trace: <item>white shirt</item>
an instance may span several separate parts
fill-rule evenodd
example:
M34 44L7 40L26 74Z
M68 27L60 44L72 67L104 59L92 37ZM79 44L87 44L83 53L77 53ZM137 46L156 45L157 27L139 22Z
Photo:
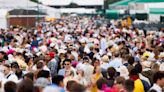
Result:
M151 90L155 90L157 92L162 92L162 89L159 85L155 84L149 89Z
M117 68L123 65L122 63L122 59L120 58L115 58L109 62L109 66L112 67Z
M15 73L10 72L9 74L4 77L6 77L6 81L12 81L16 83L18 82L18 78L15 74Z

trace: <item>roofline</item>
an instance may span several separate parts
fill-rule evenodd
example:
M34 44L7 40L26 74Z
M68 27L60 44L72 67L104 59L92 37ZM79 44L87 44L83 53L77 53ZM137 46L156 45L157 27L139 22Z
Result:
M16 17L14 18L19 17L45 17L47 15L10 15L6 16L9 18L13 18Z

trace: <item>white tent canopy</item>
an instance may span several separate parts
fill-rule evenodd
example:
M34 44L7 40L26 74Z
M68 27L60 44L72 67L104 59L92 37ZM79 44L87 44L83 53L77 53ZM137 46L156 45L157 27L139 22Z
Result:
M104 4L104 0L40 0L38 1L45 5L56 6L63 6L68 5L72 3L75 3L82 6L86 6L90 5L91 6L95 5L102 6Z

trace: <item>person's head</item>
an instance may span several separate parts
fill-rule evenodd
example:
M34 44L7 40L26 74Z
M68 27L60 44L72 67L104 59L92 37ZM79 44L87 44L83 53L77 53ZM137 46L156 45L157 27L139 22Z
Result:
M138 73L141 73L142 71L142 65L139 63L137 63L134 68L136 69Z
M30 72L30 73L25 74L24 77L25 80L28 79L32 80L33 82L34 78L34 74Z
M83 85L76 82L75 83L74 82L70 88L70 92L85 92L86 91L86 87Z
M17 62L12 62L11 64L11 68L13 72L17 72L15 71L19 69L19 66Z
M82 69L77 69L77 74L83 76L84 76L84 70Z
M44 88L50 84L49 80L45 78L38 78L35 82L34 84L35 88L38 88L40 92L42 92L43 88Z
M120 56L119 52L115 52L114 54L114 58L115 56L116 58Z
M33 82L31 80L25 79L27 80L23 80L18 84L17 91L15 92L33 92L34 88Z
M42 69L43 67L43 62L40 62L40 61L36 63L37 70L38 69Z
M6 64L4 64L4 75L6 75L10 73L11 69L10 65Z
M160 66L156 63L152 64L151 70L154 72L160 71L159 70Z
M134 81L129 79L125 81L124 87L127 92L133 92L134 88Z
M109 77L110 78L114 78L116 74L116 69L114 67L110 67L107 69L107 73Z
M116 80L116 84L120 85L124 85L125 81L125 78L120 76L118 77L116 77L115 82Z
M130 72L130 76L138 75L138 70L135 68L133 68Z
M5 52L1 51L0 52L0 59L3 59L5 55Z
M89 63L89 58L90 57L86 56L84 57L83 58L83 62L85 63Z
M100 74L101 72L101 67L100 66L96 66L94 70L95 73Z
M106 85L107 87L108 80L103 77L102 77L98 79L96 83L98 89L101 90L105 89Z
M135 64L134 63L134 57L130 56L128 59L128 63L131 65Z
M64 87L64 85L63 81L64 77L60 75L55 75L52 79L52 83L53 83L61 87Z
M75 85L76 81L72 80L71 80L67 82L66 87L67 91L70 91L74 83Z
M50 77L50 72L45 70L42 70L38 72L37 77L38 78L42 77L45 78L49 79Z
M65 69L70 69L71 67L71 60L69 59L65 59L64 61L64 65Z
M102 58L102 60L104 63L108 63L109 61L109 57L106 55L105 54Z
M9 81L5 83L4 87L4 91L7 92L16 92L16 90L17 86L15 82Z
M163 71L159 71L155 73L153 77L153 79L154 83L155 83L161 87L164 87L164 72Z

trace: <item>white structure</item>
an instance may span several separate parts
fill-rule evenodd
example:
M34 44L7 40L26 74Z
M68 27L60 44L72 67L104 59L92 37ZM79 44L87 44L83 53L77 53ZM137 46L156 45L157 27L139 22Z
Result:
M81 13L79 14L84 13L90 13L88 14L96 13L96 9L94 8L99 7L101 7L102 8L104 4L104 0L40 0L38 1L44 5L52 6L55 7L59 7L59 9L61 12L62 13ZM66 6L69 6L71 4L73 4L71 3L76 4L79 6L75 8L69 7L66 8ZM85 8L89 6L89 7L93 7L91 8Z
M95 5L99 6L103 6L104 4L104 0L40 0L38 1L45 5L54 6L64 6L68 5L72 3L76 3L77 5L84 6L95 6Z
M6 18L8 10L6 9L0 9L0 28L4 28L3 29L7 27L7 19Z
M157 2L159 3L131 3L129 4L130 14L142 13L140 14L145 13L149 14L148 15L148 20L151 22L159 22L161 17L164 17L164 2L159 2L161 3Z
M6 20L7 16L7 12L14 9L23 9L34 10L38 10L43 12L47 14L47 17L56 18L60 18L60 14L61 14L60 10L53 8L43 5L32 2L29 0L0 0L0 13L1 11L0 16L0 28L7 28L7 18Z

